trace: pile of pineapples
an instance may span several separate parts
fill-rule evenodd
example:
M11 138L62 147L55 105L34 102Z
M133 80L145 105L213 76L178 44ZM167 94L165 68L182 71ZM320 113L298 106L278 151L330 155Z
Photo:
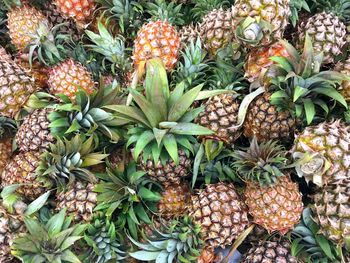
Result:
M350 96L350 0L16 0L0 0L0 263L20 262L31 263L112 263L123 262L192 263L230 262L240 254L239 262L250 263L319 262L325 263L350 262L350 111L348 103Z

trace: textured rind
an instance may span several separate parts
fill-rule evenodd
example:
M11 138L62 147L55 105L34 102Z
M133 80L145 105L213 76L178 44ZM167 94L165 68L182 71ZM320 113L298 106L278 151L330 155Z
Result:
M293 257L291 254L291 250L290 245L288 241L260 241L257 245L252 247L245 255L244 253L241 263L296 263L298 262L297 258Z
M43 13L33 7L26 5L21 6L23 7L16 7L10 10L8 14L8 24L9 34L11 41L16 47L19 51L24 51L26 47L32 40L31 34L35 34L36 31L40 23L47 21L47 20Z
M2 175L2 187L4 187L13 184L25 184L17 189L16 191L21 194L29 200L33 200L38 197L45 192L45 188L41 184L40 182L36 181L36 173L35 171L39 165L41 153L34 151L30 151L28 152L22 152L15 156L7 165Z
M53 110L47 109L39 109L35 110L29 115L25 117L20 127L19 128L15 138L18 146L21 151L35 151L44 150L48 148L49 144L54 142L54 138L50 131L49 124L50 126L50 122L48 119L48 114Z
M290 15L289 0L267 0L263 1L249 0L237 0L232 8L233 26L235 29L240 22L248 17L251 17L255 19L260 19L265 21L271 24L272 28L272 32L265 34L261 41L261 45L268 45L276 39L281 39L284 31L288 23L289 15Z
M163 192L161 193L162 199L158 203L158 210L162 217L166 218L177 217L183 216L187 212L188 204L190 200L190 190L188 184L174 184L164 188Z
M7 117L14 118L21 109L28 99L30 95L36 91L37 89L33 78L29 77L25 71L13 61L0 60L0 114Z
M179 53L180 47L180 36L175 27L171 26L171 24L165 21L158 20L154 22L150 22L142 26L138 33L134 42L133 61L136 68L141 62L145 62L150 59L158 57L162 60L165 66L168 70L173 69L178 60Z
M166 161L163 165L160 159L155 165L153 159L149 159L145 162L140 157L139 167L144 171L154 180L166 186L173 184L179 184L182 178L187 177L191 168L192 164L192 160L187 156L183 150L179 150L178 154L179 158L179 165L176 165L174 161L170 159Z
M288 111L278 111L276 106L272 105L270 101L271 93L264 93L256 98L250 105L248 109L247 115L243 126L244 130L244 136L251 138L255 136L259 142L265 142L272 139L286 139L290 140L293 136L295 129L296 122L295 120Z
M61 14L66 17L74 19L77 22L83 22L81 23L89 22L89 19L93 17L93 13L96 7L96 3L92 0L54 0L54 3Z
M350 166L350 136L349 127L345 126L346 125L339 120L332 122L324 122L314 126L306 127L303 132L296 136L292 152L295 153L309 154L307 155L317 154L323 156L331 166L322 174L322 184L326 184L330 182L345 179L350 177L350 169L347 168ZM308 175L304 174L306 181L313 181L314 174Z
M312 40L313 46L315 51L319 52L323 52L324 56L324 63L333 63L337 55L341 54L343 46L346 44L346 25L335 15L330 13L322 12L315 15L311 17L306 21L301 23L298 30L299 40L299 47L302 48L303 46L306 33L308 33Z
M315 219L321 229L321 231L326 237L340 245L344 245L345 240L349 240L350 236L350 179L348 178L346 179L337 181L327 185L328 186L323 187L322 191L314 196L315 205L314 205L313 209L316 215Z
M179 33L181 41L182 48L183 48L191 42L195 42L200 35L199 24L195 24L191 23L191 24L183 26L180 30Z
M2 138L4 139L0 139L0 174L2 173L5 167L10 160L12 155L12 138Z
M223 47L230 42L231 42L234 36L234 32L232 29L232 16L230 10L225 10L221 9L215 9L208 13L203 19L199 27L200 31L201 38L204 43L205 48L208 50L211 55L215 55L218 50Z
M97 193L94 192L94 185L90 183L85 184L81 182L77 182L65 192L64 191L57 194L56 199L57 203L56 210L59 211L62 209L67 208L67 213L72 216L76 222L80 222L81 220L88 221L92 219L93 214L93 210L96 206L97 202Z
M82 65L80 63L76 62L71 59L68 59L56 66L50 69L48 83L49 89L52 94L59 94L61 93L67 96L73 101L79 88L86 91L88 94L92 94L94 90L95 86L91 73Z
M336 65L334 69L334 70L344 74L350 77L350 57L343 61L339 61ZM339 91L346 100L349 101L350 99L350 81L345 81L347 80L343 81L340 87L340 89Z
M190 215L197 224L201 225L202 232L204 241L211 247L224 247L232 243L242 232L249 225L248 218L247 209L244 203L240 199L236 192L233 184L217 183L219 184L210 184L191 197L192 201L192 205L190 209Z
M226 142L226 144L231 144L240 136L242 132L240 128L236 128L238 117L239 103L232 95L226 94L222 94L213 97L206 102L204 111L199 114L196 120L196 123L208 128L215 132L215 135L210 137L220 141Z
M282 234L287 233L294 225L298 223L303 209L302 196L299 190L298 185L290 180L289 176L284 176L279 178L275 184L270 186L261 186L257 183L253 182L248 182L245 191L245 202L248 207L250 213L253 217L254 222L259 225L260 225L270 232L278 231Z

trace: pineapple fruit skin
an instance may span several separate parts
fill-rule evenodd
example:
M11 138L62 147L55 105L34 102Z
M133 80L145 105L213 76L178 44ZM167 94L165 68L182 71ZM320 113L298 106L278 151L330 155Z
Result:
M77 23L81 23L83 24L88 23L90 18L91 19L96 6L95 2L92 0L55 0L54 3L56 6L59 12L65 17L74 19Z
M175 27L173 27L169 22L159 20L154 22L150 22L142 26L142 28L140 29L134 42L134 49L132 59L133 57L134 66L137 67L141 62L145 62L149 59L159 57L163 62L168 71L169 70L173 69L178 60L179 53L180 47L180 36Z
M42 151L48 148L49 144L54 142L54 138L50 131L49 124L50 126L50 122L48 119L48 114L53 110L46 108L40 109L35 110L29 115L25 117L20 127L19 128L15 139L18 146L21 151Z
M16 7L10 10L8 14L8 24L9 34L11 41L19 51L24 51L26 47L32 40L30 34L34 34L41 23L48 22L44 14L40 11L35 8L25 4L21 7Z
M345 74L348 76L350 76L350 57L343 61L339 61L335 66L334 70L341 73ZM350 100L350 81L344 80L346 81L343 81L340 87L340 89L339 91L344 98L348 101Z
M311 17L307 20L301 23L298 31L298 39L301 41L299 45L302 49L303 40L305 39L306 32L312 38L313 42L313 47L315 51L320 52L324 52L324 63L333 63L336 55L341 54L343 46L346 44L346 35L347 33L345 24L336 16L330 13L322 12Z
M14 62L9 60L0 60L0 114L10 118L14 118L19 112L28 99L30 95L36 91L37 87L34 82L34 79L27 74L24 69Z
M5 138L7 137L0 139L0 157L1 155L0 162L0 174L2 173L7 164L10 160L12 155L12 138Z
M195 122L200 125L208 128L215 132L215 135L209 136L217 140L222 141L229 145L234 143L234 142L242 133L241 128L236 128L237 123L238 119L238 112L240 104L232 95L228 94L221 94L211 98L205 103L205 107L204 111L199 114Z
M302 196L296 183L292 182L288 175L279 178L275 185L267 186L261 186L257 183L253 182L248 182L244 193L245 197L245 202L248 207L250 213L253 217L255 223L264 227L269 232L279 231L282 235L286 233L298 223L303 209Z
M56 195L56 202L57 200L56 210L59 211L67 207L67 213L72 216L76 222L85 221L90 221L93 216L93 210L96 206L97 202L97 193L93 192L94 184L90 183L84 183L77 181L72 186L68 188L68 191L64 191L60 192Z
M33 200L43 194L46 190L40 182L36 181L36 169L39 165L41 153L36 151L29 151L27 152L22 152L13 157L7 165L4 170L2 174L2 187L4 187L13 184L26 184L15 190L29 200Z
M277 110L277 107L271 104L270 99L271 93L264 93L256 98L250 105L248 109L247 115L243 127L243 132L246 137L249 138L256 136L258 142L265 142L272 139L286 139L290 140L293 136L295 129L296 121L292 116L290 112L286 111L281 112Z
M92 94L95 89L95 84L92 77L90 72L81 64L71 59L68 59L53 67L49 70L49 74L48 83L49 89L52 94L59 94L61 93L67 96L72 100L74 100L79 87L81 89L85 90L88 94Z
M219 184L210 184L191 197L192 203L189 214L197 224L201 226L202 233L204 241L211 247L224 247L231 244L249 224L248 219L247 209L244 203L240 199L233 184L217 183Z

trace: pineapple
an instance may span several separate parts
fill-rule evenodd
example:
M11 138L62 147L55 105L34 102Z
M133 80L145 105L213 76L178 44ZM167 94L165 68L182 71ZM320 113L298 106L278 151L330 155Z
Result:
M13 157L8 163L5 168L1 176L2 182L2 187L14 184L25 184L18 188L17 192L25 197L29 200L33 200L45 192L45 188L43 183L38 181L37 178L36 170L39 166L41 158L41 153L36 151L30 151L26 152L22 152Z
M72 246L80 239L84 236L82 234L86 226L79 224L72 225L71 220L67 217L65 217L65 208L59 213L54 215L45 223L41 222L37 219L28 217L24 219L25 224L28 232L14 239L11 252L14 256L22 261L37 262L65 262L67 258L71 261L76 262L81 262L77 256L72 251ZM31 244L31 248L28 250L28 244Z
M297 173L300 177L304 177L307 182L312 182L321 187L328 183L345 179L350 176L350 172L348 168L350 164L350 137L349 128L340 119L333 122L324 122L317 125L308 127L296 137L292 151L293 157L297 165L296 168Z
M350 181L347 177L346 179L340 180L330 183L322 188L314 197L315 204L313 209L314 211L316 221L320 228L320 232L324 235L329 239L334 242L339 246L344 246L349 252L350 248L349 241L350 236L349 233L350 229L350 225L348 219L350 215L350 210L348 210L348 206L350 199L349 193L350 187Z
M34 79L29 76L21 67L14 62L9 60L1 59L0 62L0 114L6 117L13 118L19 113L23 106L27 101L30 95L35 92L37 88L34 82Z
M145 244L137 242L137 241L130 237L131 242L139 248L139 251L131 252L130 256L138 260L144 261L145 259L160 262L197 262L197 260L203 247L203 241L200 234L200 227L188 217L185 217L179 220L171 222L169 227L162 225L160 229L154 228L152 236L146 238Z
M72 0L55 0L52 2L56 5L57 9L62 15L63 16L67 18L71 18L76 22L79 27L84 27L87 23L91 22L93 15L93 13L96 7L96 3L92 0L82 0L78 1Z
M200 28L199 24L195 24L191 23L191 24L183 26L179 31L179 33L181 41L182 48L184 48L189 44L192 42L196 42L197 38L200 37L200 32L199 28Z
M205 247L202 251L198 259L197 263L211 263L215 262L215 256L214 249L209 247Z
M344 61L340 61L335 65L334 70L341 73L346 74L349 78L350 76L350 58L348 58ZM344 97L346 101L349 101L350 99L350 81L348 80L344 80L346 81L343 81L340 87L340 94Z
M85 183L78 181L72 184L74 185L70 186L69 187L68 191L64 191L60 192L56 195L56 211L60 211L65 208L67 209L67 214L72 215L75 222L80 222L84 221L86 222L91 220L93 215L93 211L96 206L97 202L97 193L94 192L94 184L90 183Z
M0 48L0 56L1 60L11 61L9 60L13 59L11 57L7 52L1 45Z
M267 1L257 0L236 0L232 8L233 28L237 30L237 35L238 39L243 40L243 44L249 46L265 46L269 45L277 39L281 39L284 31L287 25L290 14L289 0L271 0ZM263 23L269 23L266 25Z
M12 148L13 134L12 134L16 129L17 127L15 122L11 119L4 117L0 115L0 157L1 155L0 162L0 173L1 175L3 171L7 164L10 160L12 155Z
M324 52L324 63L334 63L337 56L341 54L347 41L347 32L345 22L348 18L348 4L339 3L339 1L329 0L330 1L317 0L315 2L316 6L321 8L316 14L301 22L298 28L297 37L299 41L299 47L301 47L307 33L311 37L314 50L318 52Z
M249 251L244 254L242 260L239 262L246 263L259 263L264 262L282 263L286 262L291 263L299 263L296 257L292 256L291 251L291 246L289 242L285 240L274 240L272 241L262 241L258 244L252 247Z
M283 57L287 57L289 56L288 52L283 44L279 42L276 42L268 46L254 49L252 49L248 54L245 63L245 76L248 81L252 83L258 80L260 76L264 74L264 73L274 62L269 58L274 56Z
M158 211L163 218L181 217L186 214L191 195L190 190L187 184L183 183L179 184L171 185L165 187L161 194L163 198L159 201L158 205Z
M50 126L50 122L48 118L49 113L53 110L46 108L42 108L44 109L39 109L35 110L23 119L23 121L19 128L15 138L16 142L20 151L42 151L48 148L49 144L54 142L54 138L50 131L49 124Z
M221 141L228 145L232 145L236 139L240 137L241 133L241 129L236 127L238 123L238 113L240 102L236 99L234 95L230 94L221 94L213 97L206 101L204 105L205 107L203 111L197 116L196 123L212 130L216 134L212 135L206 137L212 138L218 141Z
M232 27L233 20L232 19L232 15L230 10L224 10L221 8L219 9L215 9L211 11L203 17L202 21L199 26L200 30L201 38L207 51L208 51L211 56L215 56L215 55L219 49L224 47L233 40L234 34Z
M74 101L79 88L80 89L85 90L88 94L92 94L95 89L95 84L90 72L81 64L71 59L66 59L66 60L56 65L49 70L48 74L49 76L48 81L48 85L50 93L55 94L63 94L67 96Z
M282 235L287 233L298 222L303 209L302 197L297 184L291 181L288 172L283 172L282 170L286 164L286 153L281 146L272 141L264 143L258 144L256 138L253 138L249 148L244 151L236 150L233 155L235 160L232 166L237 169L238 174L246 181L246 187L244 191L246 205L248 206L249 212L252 216L255 223L264 227L270 233L278 230Z
M33 39L32 35L34 35L38 29L41 24L49 22L43 13L37 9L26 4L23 5L19 7L12 8L8 13L8 22L9 34L12 42L19 51L25 51L27 47Z
M152 21L142 26L138 33L134 43L134 47L132 59L135 67L138 67L141 63L145 63L149 60L153 58L160 58L163 62L167 70L173 69L178 60L179 53L180 47L180 37L175 27L172 26L169 22L165 21L158 20L154 22Z
M116 112L115 115L120 118L136 124L136 128L129 130L130 137L127 145L134 146L133 155L135 160L139 160L139 164L142 169L147 172L150 177L166 186L173 183L179 183L182 177L187 177L191 164L191 160L189 156L193 148L192 144L195 140L194 135L208 135L213 133L210 130L201 126L191 122L199 110L194 109L188 112L188 110L199 95L203 85L199 85L192 89L184 93L184 82L177 85L174 90L170 93L165 67L160 59L152 59L147 64L146 78L144 87L145 89L145 96L135 90L131 90L131 94L135 100L136 106L113 105L106 107Z
M200 225L203 239L209 247L215 248L220 247L224 248L226 245L230 245L245 229L249 225L248 218L247 209L244 203L240 199L233 184L218 183L216 184L208 184L204 189L200 190L196 194L192 195L192 204L188 211L190 211L189 215L193 218L194 222Z

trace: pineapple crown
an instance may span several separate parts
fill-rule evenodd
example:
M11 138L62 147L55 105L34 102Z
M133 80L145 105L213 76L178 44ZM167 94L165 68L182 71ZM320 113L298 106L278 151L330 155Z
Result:
M119 74L130 70L132 66L128 55L126 51L125 44L125 39L121 36L113 37L103 24L99 20L98 25L99 35L91 31L87 30L85 32L90 39L94 44L85 46L89 48L94 52L101 54L103 56L102 65L105 70L111 69L112 73L115 75L117 70Z
M185 24L185 22L183 18L184 15L181 11L182 6L181 4L177 5L173 2L168 3L164 0L154 0L154 2L150 1L145 3L145 11L151 16L154 21L158 20L167 21L171 24L180 26Z
M290 239L292 243L291 246L291 251L292 255L299 258L304 262L319 262L317 263L326 262L346 262L342 257L343 254L341 246L337 246L326 238L324 235L320 234L320 227L314 222L313 217L312 210L309 208L305 208L302 214L301 220L299 224L295 226L291 234Z
M29 60L30 66L35 59L46 65L51 66L56 64L64 60L67 56L67 44L71 39L69 35L60 32L60 28L65 25L65 23L54 25L56 26L51 26L48 20L40 21L40 23L34 34L30 34L31 42L26 46L29 56Z
M186 80L187 86L192 87L199 85L205 78L209 67L205 60L206 56L206 53L202 46L201 42L199 38L197 38L196 42L191 41L189 45L182 51L181 50L182 56L182 60L178 63L176 71L173 72L173 78L175 83L180 83Z
M275 62L268 71L268 75L274 76L271 80L272 89L278 90L271 95L271 102L280 110L289 110L298 118L302 118L308 125L312 122L316 116L316 110L324 111L328 115L330 100L332 100L347 108L347 104L344 98L336 89L344 80L350 80L346 75L333 71L320 71L323 60L323 53L315 54L310 37L306 34L303 53L300 55L296 49L290 44L282 39L281 42L285 47L288 53L289 57L271 57L270 59ZM329 101L324 101L325 97Z
M249 149L243 150L235 150L232 155L234 160L232 166L237 172L244 180L255 181L259 182L260 185L270 185L275 183L278 179L277 178L285 175L281 170L285 168L287 161L286 152L282 146L278 145L276 141L271 141L265 142L258 144L256 137L254 137L251 141Z
M296 26L299 19L299 15L298 14L303 10L310 12L310 8L306 0L290 0L289 4L291 12L290 19L290 20L294 28Z
M170 226L163 225L160 231L154 227L153 235L150 237L145 236L144 238L147 242L143 243L138 242L131 237L129 237L132 243L136 245L141 250L130 253L130 256L138 260L156 260L160 263L175 262L197 262L200 253L204 246L204 242L201 238L200 233L201 229L199 225L194 223L189 217L185 216L179 220L170 222Z
M145 92L145 96L136 90L130 88L130 93L135 101L136 106L113 105L105 107L116 112L116 116L137 125L136 127L129 129L130 136L127 145L135 145L133 156L136 161L142 152L145 162L150 156L156 163L160 158L164 162L170 157L177 165L179 162L178 149L181 148L187 152L193 152L193 148L191 142L195 141L194 135L208 135L213 133L211 130L193 123L192 122L203 108L197 108L189 110L194 101L212 96L210 92L199 93L204 85L199 85L185 93L185 84L182 82L176 86L174 90L170 92L165 68L160 58L148 60L147 64L146 77L144 86Z
M198 22L207 14L215 9L219 9L221 8L225 9L231 6L231 5L230 1L226 0L193 0L192 2L196 5L192 8L192 12L193 16L197 21Z
M95 218L94 222L89 224L86 230L84 237L85 242L87 243L89 247L87 252L85 254L84 260L88 260L88 262L98 262L103 263L112 261L116 263L123 263L126 257L126 252L122 250L122 246L119 240L121 239L116 229L115 224L105 217Z
M97 175L101 181L95 187L94 191L98 193L97 200L98 204L94 211L104 211L107 218L111 218L113 214L117 215L117 224L122 228L126 227L134 238L137 238L138 234L137 226L142 222L148 224L152 224L148 214L156 211L156 203L161 200L160 187L148 178L145 172L137 171L135 162L130 162L124 171L120 171L116 169L107 168L106 173Z
M350 1L348 0L312 0L312 4L311 7L312 11L316 12L323 11L334 14L335 15L341 19L349 23L350 19Z
M73 262L81 262L72 250L72 247L76 241L82 238L82 235L87 225L78 224L71 226L72 218L65 216L66 209L63 210L49 219L45 224L36 219L27 217L24 220L28 232L18 237L13 241L11 254L24 262L51 262L49 263L60 262L64 263Z
M47 182L49 180L53 180L59 188L63 188L68 180L70 184L76 179L93 182L97 181L95 175L86 168L88 167L102 163L103 161L108 155L100 152L94 152L97 146L92 136L87 139L78 134L76 136L69 140L65 138L63 139L58 138L56 143L50 145L48 150L43 153L39 167L37 168L38 180Z
M69 138L76 134L84 132L89 136L93 136L96 140L113 142L116 143L121 137L119 126L126 123L122 120L118 120L109 112L103 107L110 104L121 104L119 90L112 86L106 86L100 85L100 88L89 96L86 91L80 90L77 92L75 102L72 102L66 95L57 95L60 99L60 103L51 105L55 110L49 114L48 118L51 123L49 125L51 133L55 136L60 137L67 137ZM40 107L40 101L38 104Z
M0 115L0 139L5 136L10 132L17 130L17 125L15 121L10 118L3 116Z

